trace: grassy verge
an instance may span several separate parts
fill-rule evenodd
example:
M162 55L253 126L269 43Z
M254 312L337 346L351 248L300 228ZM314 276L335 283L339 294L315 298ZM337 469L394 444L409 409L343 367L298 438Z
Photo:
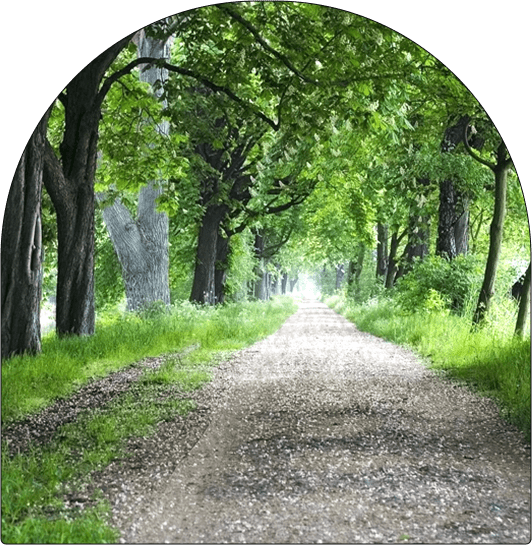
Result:
M44 339L42 353L36 356L15 357L2 364L2 418L3 424L40 409L58 397L66 397L93 377L101 377L143 358L182 350L186 346L199 343L202 351L238 349L275 331L286 317L296 309L292 300L280 298L266 303L241 303L218 307L199 308L188 303L174 307L170 313L122 314L112 314L102 317L97 326L95 335L90 337L75 337L59 340L53 334Z
M447 376L464 381L482 395L490 396L498 402L502 415L517 426L524 432L526 439L530 442L531 414L531 396L530 391L531 369L531 351L530 337L518 339L513 336L511 327L499 327L495 324L471 333L471 321L467 318L439 312L430 313L404 314L389 300L374 301L370 304L356 305L340 296L335 296L325 300L329 306L349 319L360 329L413 349L429 361L431 368L445 371Z
M278 299L267 303L244 303L215 308L198 308L184 304L165 315L108 317L98 326L98 332L94 337L59 340L51 337L43 341L43 354L33 357L14 358L4 363L2 370L2 406L4 423L12 421L51 403L55 398L68 395L92 378L102 376L148 356L166 355L164 364L157 371L147 371L135 385L107 406L81 414L77 421L62 427L51 443L12 458L6 454L6 445L2 444L2 542L7 543L95 543L116 542L118 534L109 524L109 509L102 500L93 507L78 511L65 508L62 499L67 485L87 479L91 471L104 467L112 460L123 455L126 440L130 437L148 435L154 431L157 423L194 410L194 402L183 397L182 393L198 388L210 379L209 367L215 365L216 356L248 345L274 332L296 308L291 299ZM199 343L201 348L182 358L173 355L184 347Z

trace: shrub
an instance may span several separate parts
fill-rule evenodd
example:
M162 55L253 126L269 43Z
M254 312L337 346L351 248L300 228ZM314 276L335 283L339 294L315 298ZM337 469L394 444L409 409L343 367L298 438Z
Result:
M478 292L481 280L481 269L477 260L471 256L459 256L451 261L441 257L431 256L422 261L417 260L409 273L398 280L395 292L395 299L403 310L409 313L417 312L421 310L436 311L450 310L457 314L462 314L467 304Z

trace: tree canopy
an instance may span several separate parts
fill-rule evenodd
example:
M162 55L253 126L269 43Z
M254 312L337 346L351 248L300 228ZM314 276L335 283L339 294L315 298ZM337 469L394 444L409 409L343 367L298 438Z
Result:
M388 289L431 252L451 260L461 253L487 253L487 267L478 307L487 310L496 275L505 217L509 227L505 232L514 251L529 261L529 248L521 244L527 221L513 162L497 129L478 101L439 59L392 29L353 13L312 4L244 2L214 5L169 16L143 29L147 39L168 48L164 56L139 47L139 33L130 33L92 60L59 94L49 120L42 172L34 175L37 190L43 182L54 206L45 199L42 218L49 222L44 228L52 254L57 253L57 328L59 334L92 334L94 330L94 292L102 264L94 260L109 242L93 216L100 208L122 266L128 294L128 272L117 243L134 224L144 242L126 250L186 256L188 262L162 272L160 281L169 285L182 274L190 284L192 302L223 303L227 293L259 293L249 282L262 282L261 295L279 289L305 268L336 267L338 284L345 271L348 283L358 280L367 253L378 252L376 275ZM163 218L167 235L140 227L144 217ZM119 202L128 221L111 225L109 210ZM239 276L244 285L235 288L237 263L253 271ZM173 253L185 240L193 241L195 252ZM156 303L160 287L142 297ZM153 186L154 192L146 201L147 189ZM491 220L490 233L482 225Z

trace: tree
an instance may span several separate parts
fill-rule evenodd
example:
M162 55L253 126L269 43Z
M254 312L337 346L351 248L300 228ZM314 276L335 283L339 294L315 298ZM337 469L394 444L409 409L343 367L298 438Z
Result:
M303 4L256 5L243 3L217 5L187 14L186 33L181 36L179 53L185 78L170 103L181 107L181 112L174 114L175 123L183 123L183 101L192 100L196 103L187 113L193 112L196 135L204 126L212 129L192 139L195 152L211 170L203 168L204 179L199 181L204 212L198 238L198 250L191 300L211 303L222 298L216 294L216 270L223 270L223 254L228 247L225 236L220 239L223 248L216 250L221 226L236 215L251 198L264 201L255 180L258 176L249 166L249 154L260 153L259 142L268 131L285 131L287 141L309 140L328 123L332 114L348 106L354 118L360 110L365 110L364 124L379 118L374 106L376 99L389 93L386 81L411 69L413 46L389 30L347 13ZM192 86L185 77L202 74ZM266 195L276 187L263 187ZM300 185L291 177L292 188ZM222 258L216 268L217 252ZM280 177L286 187L287 177ZM230 100L221 101L220 94ZM378 62L386 60L384 67Z
M413 184L413 188L416 193L416 197L410 205L408 228L408 240L404 250L399 269L394 280L407 273L412 266L415 259L423 260L429 254L430 232L430 215L425 204L427 202L431 184L429 179L416 179Z
M529 262L523 281L523 284L520 296L518 315L516 323L515 332L515 336L523 337L526 321L529 316L530 300L531 266Z
M255 265L254 269L255 277L253 289L253 296L260 300L267 300L276 290L279 277L282 277L282 258L279 262L279 254L291 238L295 223L299 220L297 207L291 207L281 214L273 214L260 220L260 224L255 228L254 249Z
M384 224L379 222L377 225L377 256L376 275L379 279L379 277L386 277L388 266L388 226Z
M161 185L165 182L152 180L139 190L137 216L134 220L128 209L118 197L112 204L103 207L103 216L122 267L127 299L127 310L135 310L158 301L166 305L170 304L168 268L168 244L169 230L167 213L157 211L157 199L163 192ZM136 37L138 57L169 58L169 45L167 40L150 36L143 28ZM155 64L140 69L140 81L148 82L159 99L168 74L167 70L158 68ZM156 123L156 131L163 136L168 137L169 123L163 120ZM142 123L156 122L145 119Z
M56 324L57 333L61 336L70 334L89 335L94 333L95 318L94 301L94 210L95 202L94 183L97 155L98 127L101 115L101 105L111 85L120 75L109 78L101 85L106 72L118 54L130 41L131 36L127 36L98 56L71 81L59 98L65 109L65 127L63 139L60 145L60 160L56 155L49 142L45 143L43 177L45 187L53 202L57 218L58 240L58 266Z
M16 354L41 352L40 313L42 270L42 230L41 201L43 173L43 153L50 108L40 121L33 133L21 157L9 192L3 224L1 246L1 327L1 352L2 360Z
M496 161L494 162L485 159L473 151L469 143L469 123L464 127L463 140L467 152L479 163L491 169L495 177L494 206L493 216L490 226L490 243L483 281L473 319L473 325L479 325L484 321L492 299L502 243L504 219L506 211L507 177L509 171L513 164L509 156L504 142L500 140L496 150Z
M436 254L441 256L444 255L449 259L455 258L460 252L464 253L468 243L464 242L465 233L467 229L465 220L467 212L466 207L463 207L461 216L463 216L462 222L459 224L456 209L458 205L459 195L451 178L448 177L440 182L440 197L438 229L438 235L436 247ZM470 119L469 116L462 116L457 123L452 126L447 128L442 143L442 151L446 153L452 152L462 140L464 125L468 124ZM457 247L457 243L456 230L460 224L462 229L458 236L460 251Z
M440 191L440 201L438 219L438 236L436 246L436 255L445 256L449 259L453 259L458 255L467 253L469 245L469 204L470 198L464 189L457 188L457 183L452 179L460 176L457 168L453 173L444 177L439 183ZM441 146L442 154L452 153L462 141L464 129L469 123L471 118L468 114L460 117L458 121L446 129ZM483 145L483 139L477 135L470 145L479 151Z

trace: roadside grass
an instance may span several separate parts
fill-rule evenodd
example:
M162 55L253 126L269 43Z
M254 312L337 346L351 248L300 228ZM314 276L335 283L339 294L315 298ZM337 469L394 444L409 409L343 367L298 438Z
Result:
M92 378L105 376L143 358L157 356L164 353L176 353L191 345L199 343L202 350L236 350L275 331L286 317L295 311L295 305L290 298L277 298L267 303L247 302L216 307L198 307L187 302L174 306L170 312L138 314L134 313L109 313L100 318L94 336L58 339L54 332L43 339L41 354L34 356L25 355L12 358L2 363L2 418L3 424L34 412L51 403L54 399L68 396Z
M492 397L498 404L502 416L522 430L527 441L530 441L531 423L531 395L530 391L531 369L531 352L530 335L522 339L514 337L515 317L511 307L512 302L501 301L491 312L491 320L482 328L472 331L468 312L462 317L443 312L404 313L389 299L377 299L361 305L356 305L342 296L336 295L324 301L332 308L353 322L359 329L413 349L429 362L430 368L442 371L447 377L464 382L481 395Z
M2 446L2 542L10 543L114 543L119 537L117 530L109 526L110 508L100 499L94 498L93 506L81 510L67 509L62 499L65 493L76 489L89 479L91 471L103 468L113 460L124 456L127 438L153 434L157 423L186 414L195 408L194 401L182 397L184 393L195 390L211 379L210 369L223 357L274 332L297 307L290 298L279 298L267 303L242 303L216 308L199 308L188 304L179 306L169 313L146 316L107 316L99 326L97 334L92 338L56 340L52 335L43 342L43 354L32 357L13 358L4 363L2 370L2 405L4 424L52 403L56 397L67 396L88 381L90 377L99 377L146 357L164 354L164 362L157 370L146 370L132 387L105 406L82 413L75 422L62 426L49 444L33 447L26 453L11 457L4 442ZM178 354L183 347L197 344L201 347L185 356Z

